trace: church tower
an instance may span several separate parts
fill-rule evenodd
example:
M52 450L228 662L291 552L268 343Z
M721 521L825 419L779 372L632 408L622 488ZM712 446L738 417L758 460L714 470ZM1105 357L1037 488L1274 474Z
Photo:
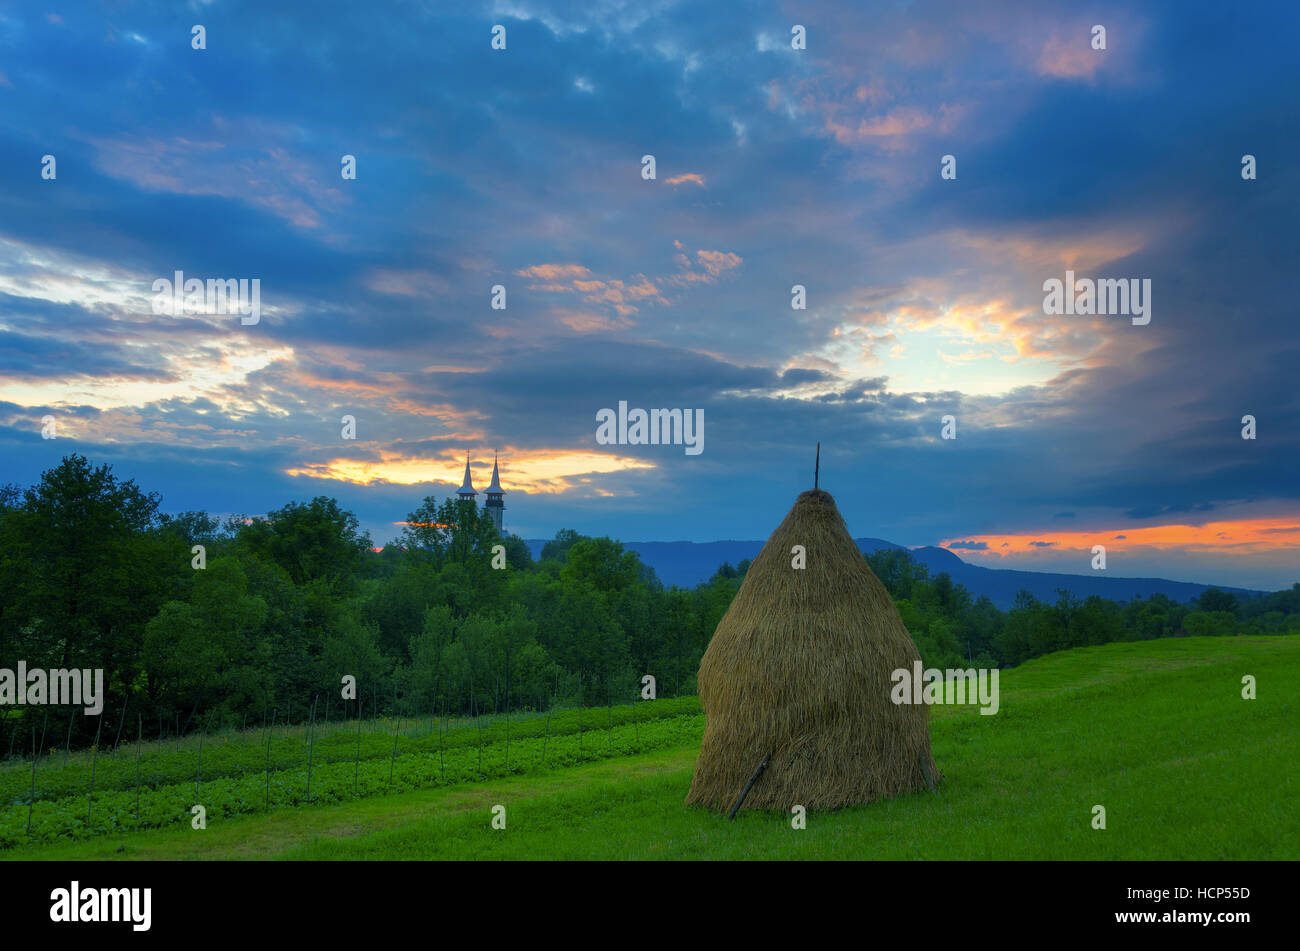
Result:
M457 492L460 501L474 504L476 501L477 492L472 485L469 458L467 455L463 484Z
M505 493L500 484L497 460L494 454L494 465L491 483L486 490L486 497L485 508L490 514L498 535L503 534L502 528L504 504L503 497Z

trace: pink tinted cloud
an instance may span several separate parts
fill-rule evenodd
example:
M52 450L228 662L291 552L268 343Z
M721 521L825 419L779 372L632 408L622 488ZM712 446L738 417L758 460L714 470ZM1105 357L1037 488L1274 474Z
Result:
M616 318L612 318L590 311L556 310L555 314L560 323L577 333L591 333L612 331L626 328L633 325L633 321L622 315Z
M311 164L294 158L283 149L273 146L251 152L230 153L225 141L195 139L177 136L171 138L87 137L95 152L93 162L101 172L149 191L191 195L212 195L242 201L262 208L300 228L313 229L321 227L320 211L343 203L342 193L335 187L323 185L303 171ZM248 130L216 117L212 123L222 135L248 139Z
M595 275L588 267L574 264L540 264L517 270L516 274L539 281L528 286L530 290L552 293L571 293L579 296L585 304L611 308L621 319L612 321L609 328L598 328L588 312L568 312L560 320L575 329L614 329L628 325L627 318L639 312L639 305L649 303L665 306L671 303L665 293L665 288L714 283L725 273L743 264L742 256L733 252L702 249L696 251L694 261L687 255L682 241L676 240L672 243L679 251L672 257L679 270L677 274L661 277L652 277L639 273L626 280Z
M1056 33L1050 37L1040 52L1035 67L1038 74L1061 78L1092 79L1105 60L1106 50L1092 50L1089 33L1076 30L1066 37Z
M736 253L705 250L697 250L697 256L701 264L711 277L716 277L725 271L739 266L742 262L742 258Z
M588 277L592 272L584 266L573 264L542 264L522 269L515 272L519 276L553 282L568 279Z
M450 289L450 284L444 279L427 271L392 269L375 269L366 274L365 283L369 289L382 294L416 297L433 297L447 293Z
M739 267L744 261L740 255L730 252L700 249L696 251L695 263L684 253L675 254L673 258L681 272L665 279L664 283L682 287L697 283L714 284L724 272ZM674 246L682 247L677 241ZM702 270L696 269L696 262Z
M825 127L841 145L852 145L870 142L889 148L901 147L906 137L930 126L934 123L933 117L924 111L914 107L899 107L882 116L860 118L856 123L838 121L832 117L825 119Z

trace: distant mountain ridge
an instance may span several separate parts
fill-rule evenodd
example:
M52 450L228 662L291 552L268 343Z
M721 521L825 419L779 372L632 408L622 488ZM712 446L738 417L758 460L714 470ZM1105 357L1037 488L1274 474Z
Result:
M908 550L914 558L929 569L931 577L945 571L976 598L985 594L999 609L1010 609L1019 590L1027 590L1040 600L1055 602L1058 588L1066 588L1079 598L1095 595L1117 601L1125 601L1160 593L1180 602L1193 599L1209 588L1252 595L1262 592L1231 586L1202 584L1153 578L1123 578L1103 574L1083 575L988 568L967 563L948 549L928 546ZM666 586L692 587L709 579L724 561L734 566L745 558L754 559L765 542L728 540L699 543L686 541L664 542L624 542L624 547L637 552ZM855 540L864 553L905 547L882 539L860 538ZM528 539L527 543L534 557L538 557L546 540Z

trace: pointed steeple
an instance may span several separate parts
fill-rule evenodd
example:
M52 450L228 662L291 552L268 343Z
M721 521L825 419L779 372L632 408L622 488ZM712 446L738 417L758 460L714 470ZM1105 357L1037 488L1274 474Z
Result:
M498 534L502 533L502 527L504 504L503 497L505 493L500 484L498 463L494 452L494 464L491 484L486 490L485 508L490 514Z
M464 478L463 483L457 493L462 501L466 501L473 502L478 494L472 485L469 456L467 455Z

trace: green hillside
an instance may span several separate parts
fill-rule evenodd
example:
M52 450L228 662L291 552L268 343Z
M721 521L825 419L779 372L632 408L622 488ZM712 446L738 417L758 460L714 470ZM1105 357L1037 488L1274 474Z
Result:
M96 792L87 825L88 754L39 768L31 838L26 835L30 765L0 769L0 858L576 859L927 858L962 859L1295 859L1300 857L1300 821L1295 764L1300 744L1300 636L1180 638L1110 644L1055 653L1001 673L1001 712L982 717L974 707L933 709L933 748L944 777L939 791L807 817L807 829L795 830L786 814L745 812L734 822L683 805L704 720L693 699L654 702L552 715L481 724L363 726L357 763L357 735L341 731L313 744L313 800L307 801L303 731L272 741L269 795L263 735L210 737L197 799L194 787L197 743L147 745L149 786L141 791L141 825L135 821L134 749L98 759ZM190 806L207 808L207 830L190 829ZM506 806L506 830L489 826L494 805ZM1242 677L1256 678L1258 699L1242 699ZM1106 807L1106 830L1092 829L1093 805Z

